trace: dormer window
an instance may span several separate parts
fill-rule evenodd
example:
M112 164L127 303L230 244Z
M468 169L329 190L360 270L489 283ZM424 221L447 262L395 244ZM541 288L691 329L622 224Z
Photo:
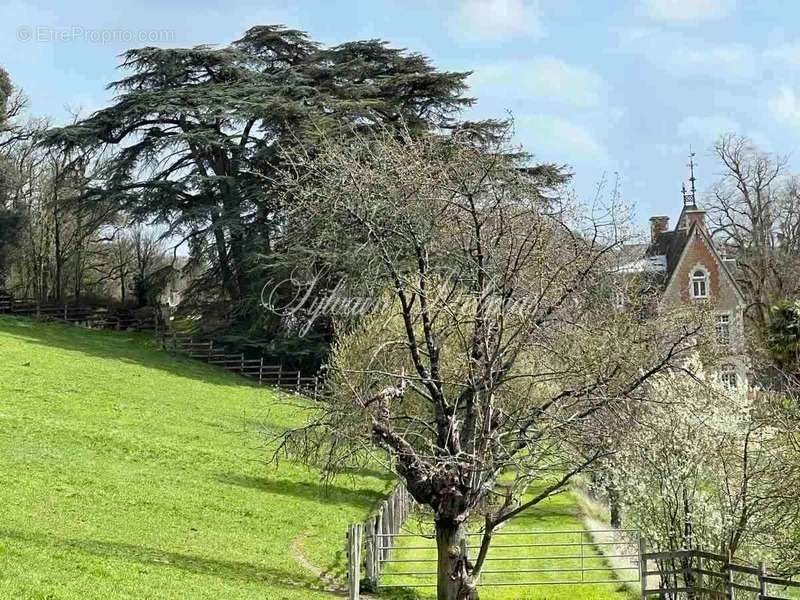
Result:
M696 269L693 273L691 279L691 290L693 298L698 299L708 298L709 292L709 280L708 275L703 269Z

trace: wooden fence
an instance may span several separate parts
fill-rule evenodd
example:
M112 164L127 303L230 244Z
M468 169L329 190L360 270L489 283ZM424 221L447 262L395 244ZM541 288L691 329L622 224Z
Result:
M790 600L791 596L785 595L790 588L800 589L800 582L770 575L766 566L762 563L758 566L742 564L730 557L698 550L656 553L642 553L640 561L642 594L643 599L654 597L664 600L675 600L679 598L732 600L736 599L781 600ZM651 587L654 575L658 577L657 583ZM654 562L656 569L649 570Z
M257 358L249 358L243 353L228 353L225 347L211 340L198 341L189 335L174 333L162 335L162 346L220 367L257 381L259 385L266 385L289 391L295 391L316 398L320 397L324 390L322 377L318 374L314 376L305 375L299 370L287 370L281 365L265 364L263 357Z
M298 370L287 370L281 365L265 364L263 358L249 358L243 353L228 353L223 346L207 340L201 341L194 340L190 335L184 335L173 332L168 333L161 328L155 316L138 317L124 310L102 307L62 304L43 304L29 298L16 298L0 290L0 314L6 314L52 320L81 325L91 328L151 332L161 336L162 346L178 351L257 381L259 385L266 385L303 393L316 398L320 397L324 390L323 381L320 375L309 376Z
M25 298L15 298L8 294L0 294L0 314L9 314L20 316L62 321L74 324L83 324L91 328L144 331L158 331L158 322L155 316L138 317L127 310L108 307L97 307L75 304L38 303L35 299Z
M367 587L371 590L377 589L378 579L398 536L413 507L413 500L404 485L400 484L382 504L377 513L372 515L363 523L350 525L346 537L348 563L348 584L349 600L359 600L361 584L361 567L364 566Z

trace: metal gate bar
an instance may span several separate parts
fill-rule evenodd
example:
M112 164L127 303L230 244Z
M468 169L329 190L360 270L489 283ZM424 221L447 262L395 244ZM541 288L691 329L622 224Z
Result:
M503 586L521 586L636 583L641 581L639 560L640 534L638 530L601 529L597 530L571 530L495 532L494 538L504 538L500 544L492 544L486 563L518 562L523 563L547 561L556 563L549 567L526 567L511 569L490 569L482 571L482 575L499 576L521 573L535 574L560 573L580 574L580 578L551 580L519 581L503 581L481 580L480 587ZM395 545L389 555L381 557L379 571L386 578L392 578L392 582L380 583L379 588L410 588L435 587L436 583L420 581L394 582L395 577L429 577L437 575L435 570L404 570L393 572L385 568L391 564L419 565L435 563L435 557L408 557L407 552L436 550L435 545L413 545L409 546ZM536 548L573 550L567 554L547 555L494 556L491 551L506 549L532 549ZM527 537L561 536L565 537L576 536L578 541L544 542L532 542L528 539L520 539L518 544L512 540ZM379 543L381 537L402 538L418 538L433 541L435 536L422 534L397 533L393 534L376 534L375 541ZM597 565L598 560L606 561L611 559L631 559L631 566ZM587 539L590 535L595 537L599 534L612 534L626 539L610 541ZM616 574L609 578L594 579L586 575L604 573ZM481 537L483 532L466 533L467 538ZM611 553L603 554L601 547L609 548ZM558 562L577 561L559 567ZM615 576L621 572L623 577ZM613 546L622 547L615 550Z

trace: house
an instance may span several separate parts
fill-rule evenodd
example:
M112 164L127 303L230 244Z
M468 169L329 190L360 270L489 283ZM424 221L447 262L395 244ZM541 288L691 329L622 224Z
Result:
M714 311L717 340L726 350L719 371L720 380L729 388L747 384L747 363L745 350L744 319L745 299L734 277L736 270L736 259L727 257L722 249L716 245L708 228L705 210L696 202L694 164L690 161L690 192L683 188L683 202L681 211L674 228L670 228L670 216L654 216L650 218L650 243L627 247L628 257L621 270L625 272L651 273L658 286L658 304L661 309L692 303L703 303Z

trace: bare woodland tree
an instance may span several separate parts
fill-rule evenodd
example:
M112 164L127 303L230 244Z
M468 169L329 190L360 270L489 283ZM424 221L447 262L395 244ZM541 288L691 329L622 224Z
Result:
M87 205L81 201L82 195L91 182L96 165L101 158L94 149L74 149L69 152L41 146L38 141L47 123L31 121L19 130L25 132L0 150L6 170L4 183L6 204L19 218L21 224L10 257L8 286L22 295L36 298L42 301L51 300L61 301L67 297L79 298L87 285L91 285L90 271L95 262L97 246L107 237L104 231L117 220L117 212L108 204Z
M386 132L373 138L358 136L344 146L323 140L313 156L297 153L289 157L295 168L282 181L308 228L291 232L313 249L308 264L316 268L321 257L357 264L355 280L383 293L383 302L336 346L331 364L331 394L311 423L282 437L281 450L302 455L331 473L366 456L384 458L417 502L433 511L438 551L438 599L477 599L477 587L494 534L505 522L566 487L573 477L603 457L617 412L641 398L651 378L675 365L694 348L699 327L692 319L665 315L642 321L634 313L610 310L610 265L628 233L615 208L587 211L559 193L566 178L562 170L549 165L529 166L525 158L509 152L506 142L478 143L464 130L451 137L418 137ZM466 522L482 516L482 539L474 556L466 544Z
M723 175L714 187L710 200L709 215L716 237L736 256L738 265L736 277L750 303L747 314L763 333L769 321L769 308L779 300L795 297L800 289L800 182L788 172L786 158L761 152L747 137L729 134L719 138L714 149L724 168Z

